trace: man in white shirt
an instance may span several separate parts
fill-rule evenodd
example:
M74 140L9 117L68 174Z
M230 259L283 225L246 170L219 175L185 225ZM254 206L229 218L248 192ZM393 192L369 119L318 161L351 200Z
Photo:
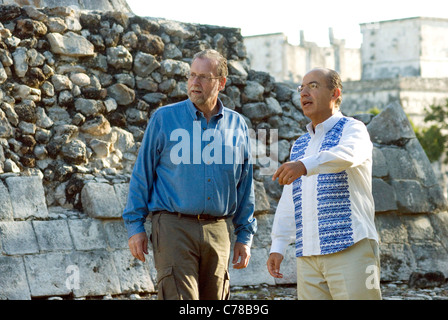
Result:
M299 299L381 299L379 272L380 268L378 246L378 236L374 222L375 211L371 185L372 161L372 144L366 127L362 122L343 116L339 109L342 98L342 87L341 80L337 72L327 69L314 69L304 76L303 83L298 89L300 93L303 112L312 121L307 126L308 133L300 137L292 147L290 161L279 167L272 179L285 186L275 214L272 232L272 242L270 254L267 264L268 270L273 277L281 278L280 268L287 246L295 240L297 263L297 290Z

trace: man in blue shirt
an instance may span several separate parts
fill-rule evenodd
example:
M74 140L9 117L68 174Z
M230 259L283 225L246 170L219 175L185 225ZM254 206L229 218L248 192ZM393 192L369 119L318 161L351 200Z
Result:
M188 100L166 106L159 109L150 118L131 177L128 200L123 215L129 238L128 243L134 257L145 262L144 254L148 254L148 241L144 227L147 215L152 215L152 240L155 264L158 276L158 299L227 299L229 294L228 266L230 257L231 231L232 223L236 237L232 262L235 269L247 268L250 256L250 247L256 228L256 220L253 216L254 208L254 196L253 173L249 135L246 123L238 113L226 108L218 98L219 92L225 88L227 72L227 60L216 51L208 49L200 52L193 57L188 80Z

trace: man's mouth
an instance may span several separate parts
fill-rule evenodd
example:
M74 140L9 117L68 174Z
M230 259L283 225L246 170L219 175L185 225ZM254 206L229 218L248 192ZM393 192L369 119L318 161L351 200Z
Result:
M303 105L304 107L312 104L312 102L310 101L303 101L302 103L302 107Z
M200 94L203 92L201 90L197 89L191 89L190 92L194 94Z

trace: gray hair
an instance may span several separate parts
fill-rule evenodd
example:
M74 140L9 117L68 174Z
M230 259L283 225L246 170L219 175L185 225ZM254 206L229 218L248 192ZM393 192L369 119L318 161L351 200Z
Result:
M195 59L200 58L205 58L217 61L218 64L217 69L217 76L222 77L227 77L228 75L227 59L220 53L218 51L211 49L206 49L197 53L193 56L192 63Z

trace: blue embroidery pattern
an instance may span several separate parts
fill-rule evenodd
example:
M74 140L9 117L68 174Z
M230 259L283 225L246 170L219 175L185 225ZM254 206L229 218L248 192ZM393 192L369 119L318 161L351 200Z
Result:
M326 254L340 251L348 247L354 243L352 226L347 173L345 171L335 174L322 174L318 175L317 194L318 225L321 254ZM293 182L293 188L292 193L295 210L296 238L296 257L303 256L303 236L302 193L302 177ZM325 136L321 146L320 151L327 150L339 144L343 128L348 119L342 118ZM290 156L291 162L302 159L311 139L310 133L306 134L297 139L292 148Z
M302 178L299 178L293 182L293 188L292 193L295 210L296 238L296 256L298 257L303 255L303 232L302 209ZM290 156L291 161L295 161L303 158L307 147L311 138L310 134L306 132L306 134L297 139L292 148Z
M318 225L321 254L327 254L340 251L350 246L354 243L353 235L349 195L348 176L345 170L339 173L329 174L319 174L317 180L317 195ZM326 135L319 151L327 150L335 146L339 143L344 125L349 120L342 118Z

